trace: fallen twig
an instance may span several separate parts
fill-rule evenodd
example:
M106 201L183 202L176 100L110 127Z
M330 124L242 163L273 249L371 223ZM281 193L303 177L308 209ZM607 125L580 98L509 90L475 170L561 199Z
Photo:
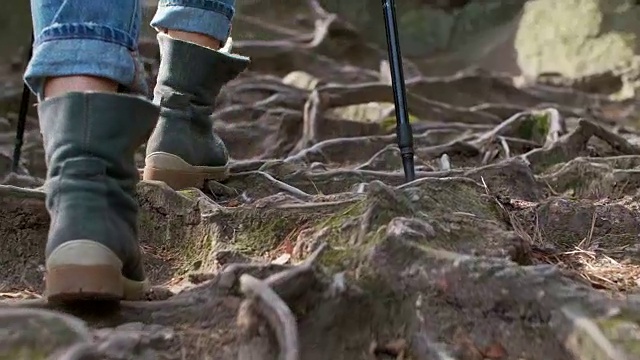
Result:
M280 349L280 359L287 360L299 360L299 345L297 325L295 317L287 305L271 288L266 281L260 280L244 273L240 278L241 291L254 300L256 305L257 311L266 319L270 326L274 330Z
M313 199L313 196L293 186L276 179L272 176L266 172L258 171L259 174L266 178L269 182L273 184L278 188L287 192L294 196L302 199L308 201Z
M251 345L247 345L239 354L239 360L249 360L255 358L256 354L268 352L267 343L257 341L250 335L255 331L257 314L262 316L274 332L278 341L280 358L286 360L299 360L299 345L296 320L293 314L283 299L290 299L302 293L310 287L315 279L313 275L313 267L321 254L326 248L326 243L317 248L305 261L298 265L270 276L264 280L257 279L247 274L243 274L240 278L240 289L248 297L241 306L238 313L238 324L250 338Z

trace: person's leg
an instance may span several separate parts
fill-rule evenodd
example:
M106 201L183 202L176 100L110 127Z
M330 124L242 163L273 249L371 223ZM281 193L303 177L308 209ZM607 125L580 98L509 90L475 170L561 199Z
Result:
M160 0L158 10L151 23L159 32L158 37L161 55L161 62L156 87L154 91L154 102L161 107L160 119L147 145L147 153L143 179L163 181L175 189L190 187L201 187L207 179L223 180L227 175L228 153L222 140L212 131L213 125L210 116L213 111L215 99L223 85L245 70L249 63L249 58L217 51L228 38L234 13L235 0Z
M140 24L140 8L137 0L31 0L35 39L33 56L25 75L25 81L39 97L38 111L47 165L46 204L51 220L46 249L46 295L50 301L89 299L141 298L148 287L143 268L137 237L137 203L135 197L135 186L139 178L134 159L134 150L145 142L157 122L159 108L146 99L137 96L116 94L118 87L134 88L137 81L134 55Z

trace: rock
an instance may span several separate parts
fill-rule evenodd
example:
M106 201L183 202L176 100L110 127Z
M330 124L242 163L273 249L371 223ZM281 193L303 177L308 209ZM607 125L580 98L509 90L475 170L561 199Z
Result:
M571 0L567 1L536 0L526 3L518 28L515 43L518 56L518 63L525 77L534 80L545 75L560 75L566 84L585 91L609 94L617 93L621 96L628 97L633 96L640 64L636 50L640 34L640 28L637 21L640 17L640 6L633 0Z
M0 358L13 359L24 359L43 360L48 359L49 354L62 350L78 343L91 341L91 333L85 322L77 318L58 312L36 309L0 309Z

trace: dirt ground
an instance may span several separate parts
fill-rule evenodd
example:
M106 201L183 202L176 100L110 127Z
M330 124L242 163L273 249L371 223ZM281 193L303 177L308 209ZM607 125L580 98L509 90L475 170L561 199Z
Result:
M139 183L141 240L148 271L155 286L147 301L55 308L43 301L43 251L49 221L41 189L45 168L36 117L29 117L21 173L9 173L19 91L7 91L0 104L7 117L0 119L0 280L0 359L186 359L295 360L414 359L505 360L640 359L640 192L640 131L635 124L635 102L622 103L570 89L538 85L521 88L509 77L472 69L445 77L423 77L415 67L406 80L415 138L417 180L405 184L388 105L393 95L384 72L373 71L386 56L384 50L362 43L361 36L341 20L317 13L318 33L282 41L235 42L234 51L253 57L251 69L224 88L217 105L215 128L227 143L234 158L230 180L176 193L161 183ZM142 47L151 80L159 62L154 42L147 38ZM382 121L368 119L362 106L347 111L344 107L370 103L388 107Z

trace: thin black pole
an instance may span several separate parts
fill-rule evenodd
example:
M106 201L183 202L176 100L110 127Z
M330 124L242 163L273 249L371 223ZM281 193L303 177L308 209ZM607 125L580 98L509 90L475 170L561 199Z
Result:
M18 171L20 162L21 153L23 145L27 113L30 100L31 92L26 83L23 86L23 90L21 100L18 119L13 157L12 170L15 174ZM33 54L34 35L32 31L31 37L31 41L29 45L29 50L27 58L27 65L29 62Z
M389 60L391 74L397 124L396 131L398 145L401 153L404 172L406 181L409 182L415 179L414 155L412 130L409 120L406 96L406 90L403 72L402 58L399 41L394 0L382 0Z

